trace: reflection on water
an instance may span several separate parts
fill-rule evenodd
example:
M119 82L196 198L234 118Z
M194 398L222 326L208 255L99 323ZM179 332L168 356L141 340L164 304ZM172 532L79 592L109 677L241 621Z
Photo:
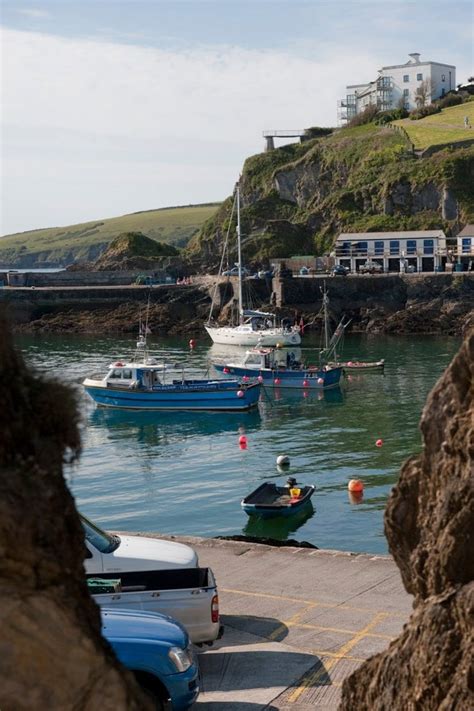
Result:
M249 536L267 538L271 538L283 541L293 537L296 532L308 521L313 517L315 513L311 499L302 510L288 517L279 516L279 517L265 519L254 515L248 517L248 521L242 530L243 534Z
M242 531L281 539L296 536L323 548L384 553L388 550L383 533L383 508L404 460L420 449L419 419L427 394L459 347L457 339L346 335L345 352L354 360L374 361L385 357L385 373L351 374L339 388L305 394L303 390L264 390L257 411L249 413L177 413L98 410L79 385L88 373L101 372L111 362L134 351L135 337L19 336L17 341L26 358L37 369L51 373L78 388L83 417L83 453L79 464L66 470L71 489L83 513L112 529L210 536L238 534ZM300 482L315 483L316 490L312 500L318 515L274 521L249 520L239 502L263 480L292 475ZM156 358L187 365L193 373L204 374L215 351L205 336L198 338L196 348L190 352L187 338L166 339L152 335L149 340L150 351ZM348 480L357 478L364 482L364 495L357 503L347 495ZM279 473L275 459L284 453L290 457L290 469ZM311 338L305 338L302 357L313 358ZM245 429L247 449L239 448L239 437ZM380 437L384 447L374 445Z
M118 410L103 408L94 408L90 414L89 419L91 426L100 428L105 427L112 433L121 438L139 439L150 444L156 444L163 436L176 434L181 438L204 436L225 432L251 432L259 427L261 418L258 410L240 413L188 412L165 412Z

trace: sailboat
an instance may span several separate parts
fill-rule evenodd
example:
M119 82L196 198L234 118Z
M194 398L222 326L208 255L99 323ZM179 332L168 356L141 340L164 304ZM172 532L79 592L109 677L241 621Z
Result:
M275 314L260 311L243 309L243 279L241 245L240 198L240 188L238 183L236 188L234 205L237 213L237 253L238 261L236 265L238 269L238 303L239 321L238 325L222 326L215 324L212 320L215 298L212 303L208 321L205 328L214 343L227 345L248 346L274 346L278 344L282 346L295 346L301 344L301 337L298 326L277 323ZM221 274L224 257L223 253L220 272ZM224 254L227 245L226 239Z
M370 371L379 372L383 372L385 363L384 359L372 362L364 361L339 361L339 357L337 353L337 349L343 337L345 330L351 321L346 321L344 316L340 321L333 334L330 334L329 325L329 299L325 282L322 290L323 298L324 336L324 346L320 352L320 363L332 367L342 367L345 372L365 372Z

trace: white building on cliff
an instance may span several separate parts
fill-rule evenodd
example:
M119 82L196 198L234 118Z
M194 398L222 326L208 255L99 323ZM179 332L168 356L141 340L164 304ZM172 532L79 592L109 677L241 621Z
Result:
M409 110L416 108L415 93L422 84L427 88L426 99L426 105L456 88L456 70L455 66L429 61L420 61L420 53L411 53L408 63L382 67L378 72L377 78L373 81L363 84L353 84L346 86L346 97L338 102L338 121L343 124L361 112L370 104L375 105L382 111L397 108L403 106Z

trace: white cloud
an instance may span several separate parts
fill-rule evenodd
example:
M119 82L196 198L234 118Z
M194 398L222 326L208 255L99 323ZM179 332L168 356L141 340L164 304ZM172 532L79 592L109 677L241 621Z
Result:
M3 53L7 61L3 79L3 169L5 182L2 206L4 221L2 233L54 224L64 224L162 206L222 199L230 193L245 158L263 150L262 130L295 128L336 124L336 102L348 81L372 78L381 60L364 49L349 47L319 61L278 50L246 50L236 46L168 51L108 41L62 38L39 33L3 30Z
M35 8L23 8L15 10L17 13L25 16L37 19L47 18L51 16L49 12Z

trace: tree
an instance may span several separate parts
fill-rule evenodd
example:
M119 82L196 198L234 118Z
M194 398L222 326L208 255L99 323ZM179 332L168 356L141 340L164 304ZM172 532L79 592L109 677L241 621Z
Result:
M433 82L428 79L424 79L420 84L416 90L415 95L415 102L418 108L422 108L431 102L431 98L434 91L434 86Z

